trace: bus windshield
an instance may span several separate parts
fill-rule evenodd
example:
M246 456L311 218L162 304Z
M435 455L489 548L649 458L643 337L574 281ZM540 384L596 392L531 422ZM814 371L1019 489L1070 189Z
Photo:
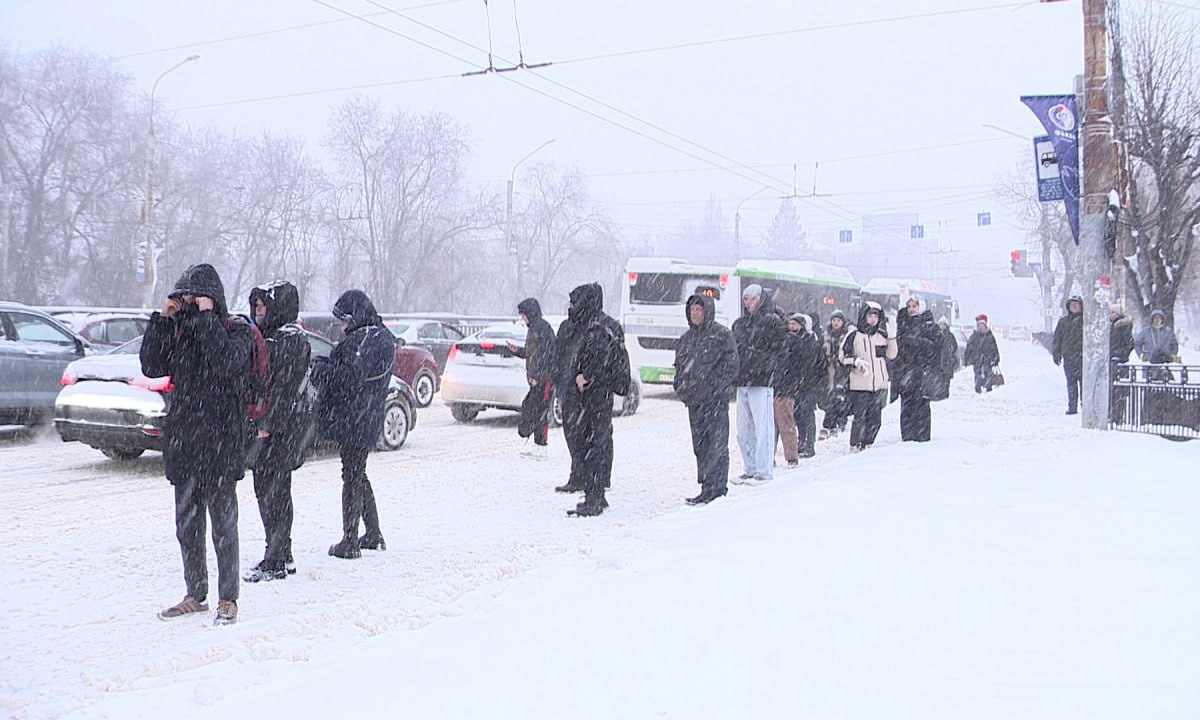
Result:
M721 290L718 276L685 275L672 273L649 273L644 272L636 274L636 282L629 285L629 301L633 304L658 305L681 305L694 294L704 294L716 300L721 298Z

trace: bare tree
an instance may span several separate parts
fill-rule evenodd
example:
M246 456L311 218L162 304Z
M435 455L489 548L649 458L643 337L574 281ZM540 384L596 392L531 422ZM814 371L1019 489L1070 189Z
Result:
M1196 24L1190 17L1155 5L1138 16L1117 16L1113 34L1117 87L1125 92L1114 105L1117 135L1126 147L1130 161L1129 206L1127 217L1133 241L1132 253L1124 259L1130 278L1129 286L1144 321L1152 308L1161 308L1173 324L1175 303L1192 254L1200 211L1200 100L1194 40ZM1129 19L1130 30L1124 32L1124 20Z

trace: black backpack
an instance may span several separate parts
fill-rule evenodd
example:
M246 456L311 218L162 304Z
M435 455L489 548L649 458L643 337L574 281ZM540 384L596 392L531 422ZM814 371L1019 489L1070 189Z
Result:
M250 364L244 386L244 395L247 411L247 417L252 421L258 421L267 414L270 408L269 395L269 354L265 340L257 326L238 316L229 316L223 324L227 332L238 322L247 323L251 329L254 338Z
M613 340L616 349L611 366L612 380L612 390L616 395L625 396L630 392L632 383L630 359L626 348L623 339L614 336Z

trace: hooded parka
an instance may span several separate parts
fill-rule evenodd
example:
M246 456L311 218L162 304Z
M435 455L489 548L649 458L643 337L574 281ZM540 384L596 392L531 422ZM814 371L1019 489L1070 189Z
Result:
M728 401L731 386L739 371L739 357L731 330L715 322L715 304L712 298L706 295L696 294L689 298L685 307L685 318L689 326L679 340L676 348L674 388L680 399L686 405L691 406L715 400ZM690 308L698 304L704 308L704 320L699 326L691 322Z

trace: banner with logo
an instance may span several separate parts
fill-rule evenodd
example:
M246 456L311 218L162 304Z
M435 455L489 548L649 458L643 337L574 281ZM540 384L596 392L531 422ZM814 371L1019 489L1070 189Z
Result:
M1034 112L1048 134L1057 158L1058 171L1062 184L1063 198L1068 219L1075 242L1079 244L1079 205L1080 187L1079 168L1078 119L1075 95L1042 95L1038 96L1022 96L1021 101Z

